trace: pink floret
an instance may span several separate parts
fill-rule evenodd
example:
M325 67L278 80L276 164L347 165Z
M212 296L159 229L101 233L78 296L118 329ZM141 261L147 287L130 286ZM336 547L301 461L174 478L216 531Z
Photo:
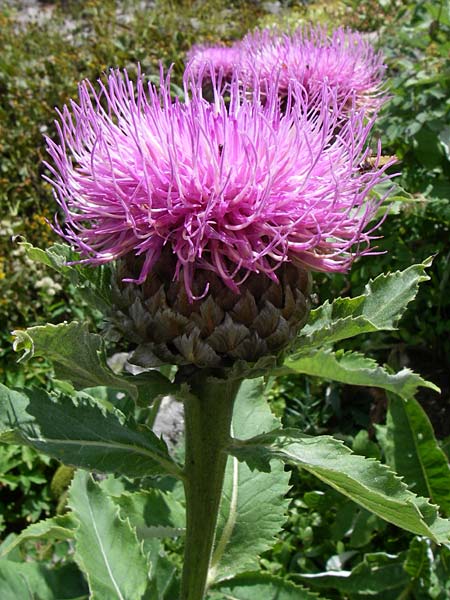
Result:
M369 252L373 232L368 225L379 205L369 194L375 185L386 179L385 168L362 168L369 154L365 144L374 121L367 122L360 110L349 110L349 95L345 99L345 111L337 93L323 85L313 112L302 87L293 83L286 92L290 109L280 114L277 88L267 86L265 104L261 105L259 89L249 93L234 79L230 85L229 105L217 92L212 104L200 97L200 82L189 90L184 101L171 99L168 80L158 90L140 75L134 84L125 73L113 72L97 91L87 80L79 85L79 101L63 108L57 124L59 142L47 138L52 185L66 221L57 231L82 254L85 263L102 264L131 254L144 257L139 283L147 278L165 246L170 248L178 263L173 278L183 277L188 294L192 300L192 282L198 268L216 272L235 293L249 272L261 272L276 280L276 267L288 260L318 271L345 271L357 255Z
M287 34L275 29L267 29L247 34L241 44L241 62L248 83L255 78L261 85L277 78L280 97L287 95L291 81L298 81L312 98L319 92L324 83L334 89L339 101L344 99L350 93L355 95L357 105L371 110L378 109L386 98L382 85L385 69L382 54L376 51L363 35L341 27L330 34L323 27L307 27L298 29L292 34Z
M237 44L229 47L223 46L193 45L187 56L187 60L186 73L196 78L205 73L204 78L212 71L213 77L222 77L224 81L231 81L235 70L240 67L241 59L241 47Z

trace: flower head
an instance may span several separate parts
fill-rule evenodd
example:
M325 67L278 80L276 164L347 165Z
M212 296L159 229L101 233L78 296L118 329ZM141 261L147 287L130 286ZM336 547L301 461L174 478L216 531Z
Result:
M378 206L369 196L370 190L385 177L381 167L361 168L369 154L365 144L374 121L366 122L360 110L350 111L339 102L339 93L323 85L314 111L310 110L304 88L292 81L287 92L288 111L280 113L277 87L267 87L265 105L260 104L258 89L249 95L236 80L231 81L229 105L217 92L212 104L202 98L197 85L187 89L184 101L171 99L168 80L158 90L140 75L134 84L125 73L111 72L105 84L100 82L98 91L87 80L79 86L79 100L63 108L58 125L59 141L47 140L49 153L53 160L51 182L66 221L57 231L81 253L87 263L100 264L131 256L139 257L139 272L133 281L144 283L164 250L174 255L172 278L182 280L190 300L207 293L208 283L203 291L195 292L194 279L199 272L212 272L235 294L250 273L261 273L277 282L277 269L286 262L321 271L346 271L355 256L370 251L371 231L368 225Z
M386 97L382 92L381 85L385 67L381 53L375 51L369 42L360 34L347 29L339 28L329 35L323 27L298 28L291 36L276 29L267 29L247 34L241 44L242 64L247 80L251 81L256 78L261 85L277 78L280 97L288 95L290 83L294 80L300 83L312 99L320 92L324 83L334 89L339 101L343 101L350 94L354 94L357 105L372 110L378 108Z
M212 75L213 79L221 77L226 82L231 82L235 69L239 68L241 60L240 53L240 45L236 44L232 46L220 46L194 45L188 53L186 71L190 75L195 78L202 76L207 79Z

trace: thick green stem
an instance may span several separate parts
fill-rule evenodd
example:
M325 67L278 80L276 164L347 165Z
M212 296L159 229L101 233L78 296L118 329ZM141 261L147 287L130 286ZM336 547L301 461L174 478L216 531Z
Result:
M207 587L208 571L213 550L217 520L227 459L225 448L230 443L230 430L234 401L241 382L208 379L204 376L202 382L198 377L191 384L192 395L185 399L185 440L186 444L185 487L187 515L187 526L181 595L181 600L203 600Z

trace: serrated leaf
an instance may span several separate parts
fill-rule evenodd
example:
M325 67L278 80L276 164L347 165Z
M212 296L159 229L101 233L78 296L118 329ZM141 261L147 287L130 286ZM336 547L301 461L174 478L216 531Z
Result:
M89 333L87 324L75 322L54 325L50 324L14 331L14 348L16 352L24 351L20 360L27 360L34 356L45 357L53 362L57 379L70 380L76 389L81 389L98 386L105 386L125 391L136 398L138 394L136 387L124 379L114 374L106 364L103 347L103 341L100 335Z
M137 492L130 492L124 491L123 482L110 478L99 483L102 489L119 508L120 514L123 519L128 519L142 545L149 567L150 582L142 600L179 600L179 583L178 578L179 570L165 554L160 538L178 537L184 534L185 528L185 511L183 506L170 494L154 489Z
M141 405L149 406L154 399L159 396L176 393L178 388L159 372L155 370L148 371L139 375L126 377L117 375L110 369L106 362L103 338L97 334L89 333L87 323L72 322L55 325L49 324L12 332L15 337L13 345L17 352L24 351L20 360L27 360L34 356L45 357L53 362L57 379L70 381L77 390L101 386L108 387L125 392Z
M387 418L387 435L391 442L391 466L403 477L405 481L415 493L430 497L433 502L439 505L445 514L450 515L450 466L446 456L435 437L431 422L417 400L411 398L404 400L393 395L389 395L389 406Z
M0 559L0 588L2 600L88 600L88 590L85 580L75 564L70 563L54 569L48 569L41 564L29 562L23 563Z
M255 473L234 457L230 457L228 461L219 515L215 547L209 577L210 581L216 581L234 576L238 573L258 567L258 556L272 545L275 537L285 521L288 502L285 498L288 488L289 474L285 473L282 464L276 465L271 474ZM272 414L265 398L263 379L245 380L241 386L236 399L232 427L233 433L241 438L247 438L278 426L279 422Z
M393 392L403 397L410 397L415 394L419 386L426 387L439 392L439 388L432 383L427 381L406 367L394 374L390 373L384 368L377 364L375 360L356 352L345 352L341 350L336 352L329 350L320 350L309 355L286 359L283 369L287 369L286 373L301 373L341 382L345 384L378 387Z
M380 593L397 592L399 598L401 593L410 584L410 578L403 568L403 557L396 555L391 555L383 553L366 554L361 562L353 570L328 571L311 574L302 574L298 577L312 585L322 589L328 588L334 590L338 590L346 594L351 594L351 597L366 598Z
M79 523L75 536L75 560L87 578L92 600L141 600L148 583L148 566L135 532L128 521L119 519L117 506L113 502L92 479L87 473L79 471L75 475L69 490L68 503Z
M444 543L450 541L450 521L439 517L436 507L429 504L427 500L412 493L396 474L386 466L373 459L368 459L354 454L341 442L329 436L309 437L296 430L275 431L246 441L236 441L229 451L238 458L247 462L251 468L270 469L270 460L275 458L303 468L376 515L404 529L430 538L439 543Z
M46 541L50 539L53 540L67 540L73 538L74 530L77 525L70 515L61 515L34 523L30 525L17 536L8 543L0 545L0 557L4 557L15 548L27 541L34 540Z
M293 347L295 353L302 353L316 347L322 347L326 344L353 337L360 334L383 330L391 330L395 329L409 302L413 300L417 293L419 284L429 279L424 270L431 265L431 258L421 264L413 265L404 270L378 276L375 280L371 280L366 286L363 295L353 298L338 298L331 304L327 301L320 307L312 311L308 322L303 328Z
M111 287L111 272L108 265L93 266L79 262L82 257L70 248L67 244L59 243L55 244L44 250L34 247L28 242L21 242L20 245L24 248L27 255L30 259L43 264L53 269L68 279L72 283L76 285L81 292L84 298L96 308L105 312L110 307L111 303L110 293Z
M138 538L142 541L156 537L174 537L182 535L185 529L185 511L182 505L168 494L156 489L151 489L146 491L131 493L125 493L112 499L120 508L121 514L127 517L135 528Z
M293 583L271 575L262 573L245 573L215 586L207 596L208 600L254 600L258 599L265 600L320 600L320 597L315 593L311 592L300 586Z
M122 423L119 414L115 412L108 413L94 402L92 398L81 393L73 400L65 396L54 398L40 390L23 390L19 393L0 385L0 441L11 443L24 443L67 464L95 471L118 473L131 477L141 477L158 474L170 474L180 477L180 469L170 457L165 443L149 430L139 432L130 420L127 424Z
M73 270L73 266L68 264L69 263L80 259L80 255L71 249L69 245L62 243L55 244L44 250L33 246L31 243L25 241L20 243L20 246L23 247L27 255L30 259L48 266L61 273Z

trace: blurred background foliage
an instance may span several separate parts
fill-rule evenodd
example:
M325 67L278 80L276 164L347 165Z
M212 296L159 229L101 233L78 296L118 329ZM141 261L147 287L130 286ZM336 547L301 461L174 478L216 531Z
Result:
M333 0L327 1L189 0L119 1L109 0L67 0L53 3L5 1L0 9L0 378L8 386L49 385L50 366L39 358L21 366L11 348L11 329L76 318L95 322L98 317L86 304L76 289L28 258L17 242L23 237L36 246L45 247L56 239L49 225L56 208L49 187L42 178L44 154L43 134L54 135L54 109L76 95L77 84L82 78L96 79L111 67L126 67L132 74L139 62L144 73L158 77L160 60L166 69L173 64L173 82L180 83L186 51L195 43L230 42L243 36L249 29L276 24L288 29L310 21L330 26L345 25L366 33L387 58L390 100L377 121L376 134L382 141L384 153L398 157L395 200L382 226L377 244L382 254L357 261L349 275L315 277L318 302L340 295L359 295L369 278L435 256L429 282L423 286L397 331L360 338L358 349L395 368L409 366L441 387L442 395L424 388L418 396L445 451L450 447L449 365L450 361L450 60L450 3L446 0ZM327 591L327 598L450 598L450 548L436 549L431 542L407 534L373 516L301 472L292 471L291 507L285 529L273 550L262 558L263 568ZM300 427L308 434L332 433L341 437L360 454L388 459L385 424L388 399L379 391L304 378L286 377L276 381L269 392L273 408L289 426ZM25 524L56 512L63 491L58 491L58 465L28 449L0 447L0 530L4 535L21 530ZM351 574L339 580L327 574L344 568ZM370 589L361 586L361 581L372 581ZM318 575L306 580L307 573Z

